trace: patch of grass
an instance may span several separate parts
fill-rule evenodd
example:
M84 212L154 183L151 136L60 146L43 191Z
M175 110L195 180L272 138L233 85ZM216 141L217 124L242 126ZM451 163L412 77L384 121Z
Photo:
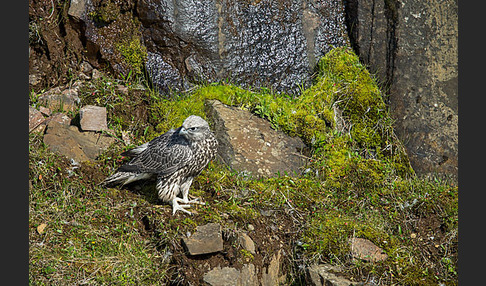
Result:
M29 178L32 185L29 200L29 270L30 285L76 284L80 283L97 284L118 284L123 285L144 284L161 285L158 281L163 277L167 262L162 258L164 253L153 247L150 237L146 235L133 210L148 205L141 197L127 195L115 189L106 190L96 185L83 171L87 166L77 167L64 158L50 152L43 144L38 133L29 136ZM40 233L36 228L42 224L48 225ZM96 166L102 170L106 167Z

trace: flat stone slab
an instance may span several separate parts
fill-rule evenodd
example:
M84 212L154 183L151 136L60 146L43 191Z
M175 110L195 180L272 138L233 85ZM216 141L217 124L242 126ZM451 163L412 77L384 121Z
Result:
M232 267L216 267L206 273L203 277L203 281L213 286L259 286L258 279L255 267L253 264L245 264L240 271Z
M80 126L83 131L97 131L108 130L107 121L106 116L107 118L107 112L105 107L94 106L92 105L88 105L83 107L79 110L80 120Z
M48 146L50 150L65 156L78 162L91 161L95 160L101 153L113 143L116 142L114 138L92 132L80 132L76 126L64 124L54 120L51 120L47 126L46 133L44 136L43 141Z
M361 238L352 238L348 241L350 241L351 247L351 253L354 258L361 259L367 261L376 262L386 260L388 256L384 251L384 250L377 246L369 240Z
M196 232L188 238L183 238L183 241L190 255L196 255L207 254L217 252L223 250L223 244L222 233L220 224L216 223L211 223L204 225L196 227Z
M306 163L305 154L307 148L301 139L297 137L291 137L282 132L272 129L270 122L255 115L250 112L234 107L227 106L216 100L211 100L206 103L209 119L212 124L212 128L219 142L218 153L219 159L232 168L238 171L246 173L258 177L272 177L286 174L292 176L296 174L299 175Z

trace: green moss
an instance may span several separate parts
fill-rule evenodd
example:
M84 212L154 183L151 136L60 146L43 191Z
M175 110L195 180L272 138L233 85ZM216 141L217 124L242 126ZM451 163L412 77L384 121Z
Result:
M117 43L116 47L122 55L125 62L128 66L131 71L135 74L141 74L147 57L147 51L145 46L141 42L139 37L135 36L131 38Z
M99 24L101 25L105 25L111 22L115 21L120 14L120 7L115 3L110 0L106 1L100 2L100 6L93 11L88 14L93 20L94 22Z

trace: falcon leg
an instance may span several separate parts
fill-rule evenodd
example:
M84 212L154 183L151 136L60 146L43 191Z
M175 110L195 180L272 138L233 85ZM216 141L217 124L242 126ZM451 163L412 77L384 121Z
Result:
M175 215L175 213L179 210L188 214L192 214L192 213L184 208L190 208L190 205L179 205L179 201L183 202L183 200L179 198L175 197L171 202L171 204L173 208L173 213L171 214Z
M190 186L191 186L193 179L194 178L191 178L189 179L181 185L182 198L182 202L186 204L190 204L193 203L203 205L205 205L205 203L200 201L198 198L191 200L189 200L188 195Z

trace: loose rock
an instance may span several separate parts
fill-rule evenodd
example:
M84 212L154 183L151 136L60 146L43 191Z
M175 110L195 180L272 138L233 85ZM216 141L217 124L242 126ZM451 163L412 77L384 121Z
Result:
M242 231L239 235L239 242L242 248L248 251L252 254L256 254L254 241L251 239L249 235L243 232Z
M41 124L45 119L41 112L38 110L30 106L29 107L29 132L33 131L33 130Z
M277 286L279 285L285 281L285 275L280 276L279 269L280 271L281 257L281 249L277 252L278 253L273 255L269 265L268 268L263 268L261 283L262 286Z
M108 129L106 117L107 116L106 107L101 107L90 105L88 105L81 108L79 112L80 116L80 126L82 130L87 131L100 131Z
M307 268L307 273L309 277L308 281L310 285L315 286L344 286L359 285L363 285L363 283L353 282L347 279L336 274L342 270L338 267L327 264L322 264L320 265L313 265Z
M367 261L376 262L386 260L388 256L384 251L384 250L380 248L367 239L359 238L350 238L351 249L351 253L354 258L361 259Z
M223 249L223 244L221 228L220 224L214 223L210 223L205 225L199 226L196 228L196 232L191 236L183 239L184 244L186 247L190 255L196 255L212 253L224 250Z
M259 285L255 270L255 266L252 264L245 264L240 271L232 267L215 267L203 276L203 281L213 286L255 286Z

